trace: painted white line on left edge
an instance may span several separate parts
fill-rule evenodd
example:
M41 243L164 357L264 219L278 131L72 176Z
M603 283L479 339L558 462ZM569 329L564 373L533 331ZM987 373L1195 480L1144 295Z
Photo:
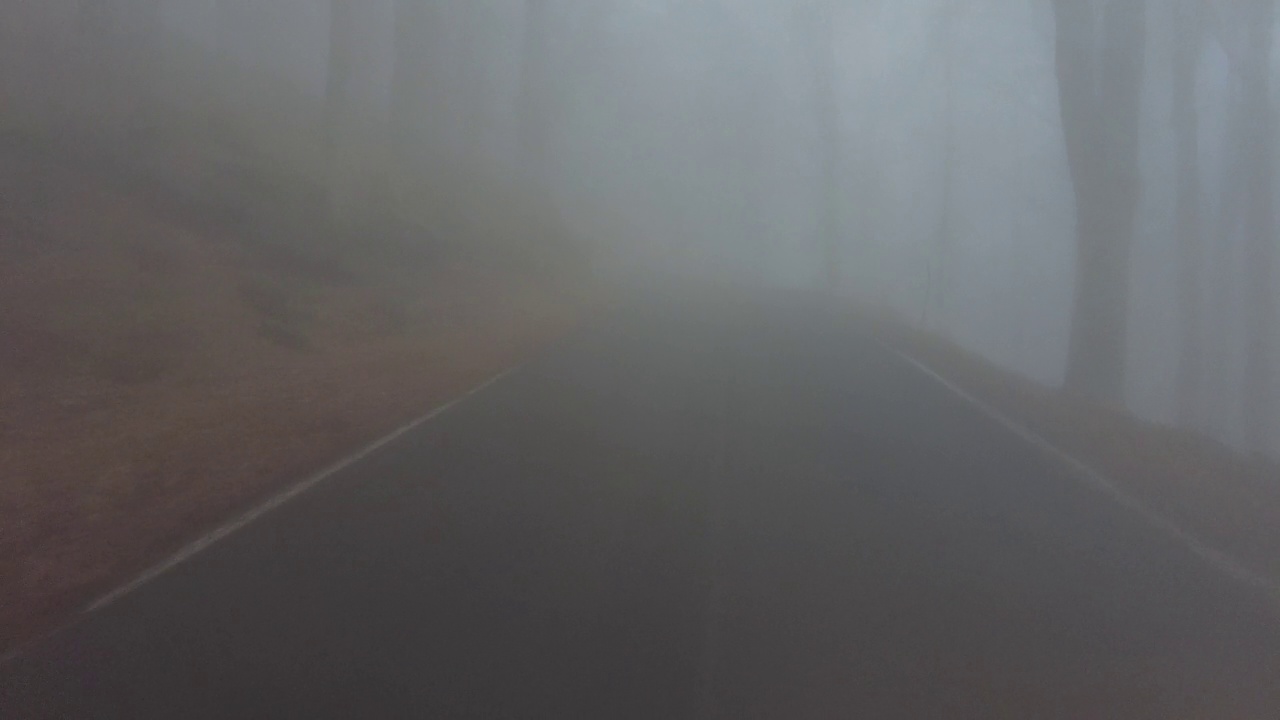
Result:
M1265 591L1273 600L1280 601L1280 583L1264 574L1251 569L1225 552L1211 546L1180 526L1175 522L1146 505L1088 464L1026 428L949 380L924 363L888 343L878 340L879 344L913 367L930 377L1022 439L1071 468L1077 476L1144 520L1157 529L1174 538L1197 557L1222 574L1235 581Z
M146 570L132 580L102 596L85 607L69 621L37 638L10 648L0 656L0 666L8 664L39 644L73 628L93 614L133 592L223 539L306 492L337 473L351 466L417 428L438 417L468 398L481 392L520 370L524 365L515 365L501 372L450 401L437 407L314 475L279 493L202 537L190 543L166 559Z
M438 417L466 399L497 383L518 370L517 365L502 372L468 391L463 395L435 408L423 416L408 423L314 475L275 495L229 522L187 545L165 560L145 571L134 579L97 599L81 611L85 615L91 614L129 594L218 542L313 488L337 473L353 465L408 433Z

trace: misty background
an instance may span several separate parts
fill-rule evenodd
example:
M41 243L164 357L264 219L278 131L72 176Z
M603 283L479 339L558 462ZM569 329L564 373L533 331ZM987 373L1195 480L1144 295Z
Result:
M1276 209L1276 10L1268 0L362 0L45 0L9 3L0 13L0 101L5 129L34 128L133 157L153 138L201 129L314 178L336 223L417 212L421 196L457 198L460 182L520 189L493 196L553 215L587 247L592 268L603 276L656 272L835 293L848 301L884 307L1005 367L1157 421L1201 430L1242 449L1280 452L1280 327ZM419 218L432 232L449 232L439 213Z

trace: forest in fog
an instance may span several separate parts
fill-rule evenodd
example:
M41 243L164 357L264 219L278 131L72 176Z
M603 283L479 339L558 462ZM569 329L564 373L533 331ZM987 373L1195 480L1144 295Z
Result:
M313 179L332 223L356 226L422 210L421 198L502 186L505 194L468 198L495 207L518 195L537 217L551 217L586 247L593 271L605 277L657 274L815 291L887 309L1009 369L1155 421L1200 430L1242 449L1280 452L1280 235L1277 231L1277 11L1272 0L44 0L6 3L0 11L0 130L42 133L129 161L156 138L214 132ZM555 242L548 231L528 242Z

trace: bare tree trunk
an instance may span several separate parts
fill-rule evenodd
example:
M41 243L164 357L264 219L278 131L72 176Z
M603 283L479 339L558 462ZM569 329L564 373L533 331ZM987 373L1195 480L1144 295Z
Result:
M1177 297L1180 328L1180 345L1175 385L1178 418L1185 427L1196 427L1205 413L1203 407L1206 339L1203 324L1204 241L1201 209L1202 195L1199 161L1199 125L1196 98L1196 76L1202 48L1201 0L1182 0L1175 9L1177 14L1175 35L1172 119L1176 145L1177 184L1176 193L1176 232L1180 274Z
M73 59L78 87L61 89L72 94L72 126L101 144L103 150L125 157L130 155L129 147L154 126L155 120L162 34L159 0L78 0L75 9L75 55Z
M1109 0L1099 26L1092 4L1074 0L1052 0L1056 23L1056 63L1063 130L1076 202L1077 258L1074 305L1065 385L1074 393L1112 404L1123 401L1130 263L1134 216L1140 193L1138 158L1141 97L1145 49L1145 0Z
M246 0L212 0L214 7L212 33L213 45L219 57L227 62L227 67L237 70L228 77L218 77L220 91L218 101L235 107L242 103L244 98L244 89L240 87L239 76L244 70L247 59L243 57L238 41L257 19L252 9L245 6Z
M437 123L436 106L439 100L437 82L440 70L433 61L441 55L436 45L440 41L445 23L440 0L397 0L395 10L394 63L391 82L390 115L391 150L398 161L415 166L422 161L428 136Z
M945 306L947 302L950 264L955 231L955 205L954 200L956 155L957 151L956 104L954 34L957 8L955 2L951 0L943 10L944 15L942 28L944 100L942 120L945 125L941 158L940 209L933 250L930 256L929 280L931 296L926 307L932 312L932 320L941 327L945 327Z
M1245 184L1248 194L1245 224L1248 247L1247 307L1250 314L1245 374L1245 419L1251 445L1255 450L1266 450L1272 441L1274 402L1273 351L1277 326L1277 302L1274 279L1278 238L1274 202L1275 180L1275 119L1270 97L1273 32L1275 9L1273 0L1251 0L1249 7L1249 54L1243 69L1243 114L1248 127L1245 163Z
M554 101L554 70L550 0L525 0L525 23L519 111L519 144L526 181L540 186L548 170L550 137L552 124L551 111Z
M1212 225L1206 239L1211 242L1209 255L1211 278L1205 285L1209 321L1205 325L1205 404L1209 417L1209 428L1216 436L1229 437L1234 431L1239 408L1234 400L1232 362L1232 317L1237 314L1237 298L1240 270L1233 248L1242 230L1248 192L1241 169L1246 164L1248 130L1238 89L1227 88L1228 97L1222 156L1215 160L1221 179L1213 209Z
M330 217L338 225L350 224L362 206L360 142L357 138L359 119L356 103L356 52L354 32L360 5L356 0L330 0L330 37L326 94L326 129L330 158L328 193Z
M136 103L133 114L131 131L139 140L148 141L161 129L165 83L166 42L163 21L163 0L131 0L135 9L128 21L129 33L125 40L131 47L128 57L127 79Z
M471 163L479 157L486 137L488 120L491 116L486 105L486 89L493 48L486 45L484 9L477 4L468 4L459 20L460 26L458 31L463 55L459 59L459 67L452 85L454 89L453 95L459 99L458 114L461 118L462 132L459 142L461 156Z

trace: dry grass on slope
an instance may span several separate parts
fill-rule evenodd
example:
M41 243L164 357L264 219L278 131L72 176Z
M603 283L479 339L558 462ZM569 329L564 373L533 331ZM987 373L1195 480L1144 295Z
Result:
M143 194L111 187L98 176L21 152L0 166L0 648L41 633L91 598L239 509L471 387L569 329L581 313L581 298L568 278L541 276L440 256L419 271L331 273L297 255L265 252L217 223L203 224Z

